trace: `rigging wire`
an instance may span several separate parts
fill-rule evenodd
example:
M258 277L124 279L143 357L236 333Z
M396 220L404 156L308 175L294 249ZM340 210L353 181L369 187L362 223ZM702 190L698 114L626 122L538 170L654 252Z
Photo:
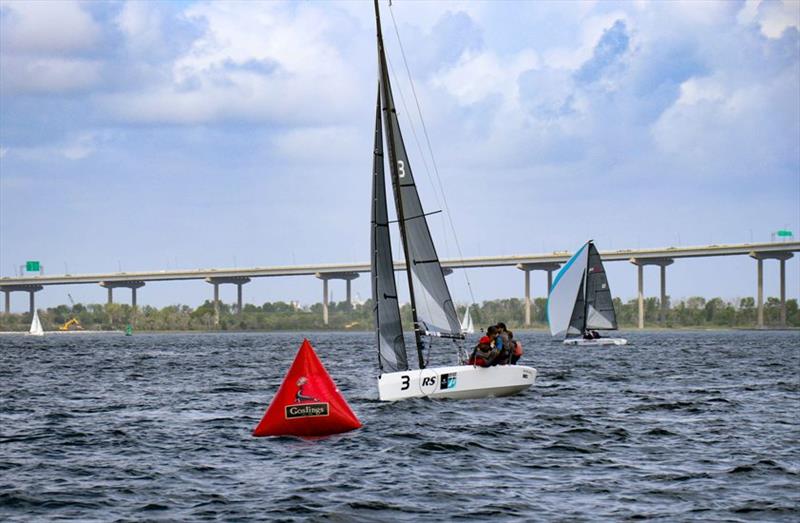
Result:
M389 10L392 20L401 53L408 77L412 92L414 98L431 159L434 171L443 200L445 209L460 259L464 258L456 232L445 193L444 192L436 161L434 155L429 135L424 120L414 84L407 61L395 18L390 4ZM476 303L466 267L463 272L472 303Z

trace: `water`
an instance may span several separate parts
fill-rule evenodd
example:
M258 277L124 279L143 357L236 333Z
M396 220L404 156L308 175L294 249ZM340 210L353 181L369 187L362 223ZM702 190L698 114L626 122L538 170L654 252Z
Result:
M417 521L485 520L586 521L642 519L655 520L797 521L800 516L799 334L787 332L656 332L628 334L633 344L622 348L566 348L537 333L519 334L526 350L525 362L539 369L537 384L523 395L492 400L377 402L372 334L313 333L310 337L324 363L364 425L359 431L315 441L286 438L250 437L302 341L298 334L53 335L40 339L18 336L0 336L0 519L7 521L52 520L248 520Z

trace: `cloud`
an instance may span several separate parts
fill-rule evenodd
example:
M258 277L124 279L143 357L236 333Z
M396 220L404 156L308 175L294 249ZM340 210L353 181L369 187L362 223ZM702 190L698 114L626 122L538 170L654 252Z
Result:
M91 49L98 41L101 35L101 29L89 13L85 11L79 2L68 0L61 0L57 2L45 0L28 0L23 2L3 2L0 11L0 41L5 50L4 54L47 53L56 55Z
M92 155L113 139L113 132L106 130L93 130L70 134L64 139L57 142L32 146L21 146L13 148L14 156L17 158L35 162L47 162L68 160L73 161L86 159ZM0 149L0 159L4 156L9 149Z
M206 122L244 121L315 123L329 123L342 116L359 99L358 94L365 88L354 81L358 76L351 62L343 56L338 41L354 23L343 11L326 13L315 5L275 3L232 3L202 2L190 6L182 16L196 28L203 28L189 48L173 59L167 79L139 92L114 94L99 98L104 109L124 121L187 124ZM119 18L121 26L128 36L139 35L150 17L139 8L126 7ZM140 38L141 42L158 41L156 32L150 36Z
M309 163L316 165L323 164L328 166L348 164L352 159L364 153L359 148L360 142L357 135L362 134L359 129L345 126L334 126L330 127L302 128L276 134L272 140L275 151L281 158L294 164Z
M776 39L781 37L786 30L792 28L796 29L800 28L800 8L795 0L774 0L770 1L754 0L747 0L737 15L737 20L743 24L756 24L759 28L761 33L768 38Z
M0 8L0 88L10 94L40 94L84 91L98 84L101 78L102 63L91 56L103 32L91 16L79 3L68 1L58 2L32 1L27 2L4 2Z
M116 25L125 37L126 45L138 54L153 52L159 53L166 45L164 31L164 16L157 3L153 2L129 1L124 4L115 19Z
M34 94L63 93L89 90L100 82L102 69L102 64L99 60L63 58L58 57L46 58L32 58L20 56L4 57L0 63L0 87L10 94Z
M597 81L604 73L615 65L619 63L623 55L628 51L630 39L624 21L618 20L614 22L613 26L605 31L596 46L591 59L585 62L575 74L576 80L581 83L591 83Z

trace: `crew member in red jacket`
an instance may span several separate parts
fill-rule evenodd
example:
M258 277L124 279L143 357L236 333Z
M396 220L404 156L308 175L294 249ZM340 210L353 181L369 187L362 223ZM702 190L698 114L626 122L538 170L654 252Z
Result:
M481 337L478 343L474 349L468 361L469 364L484 367L490 367L499 353L495 347L495 340L498 334L497 330L495 326L489 326L485 336Z

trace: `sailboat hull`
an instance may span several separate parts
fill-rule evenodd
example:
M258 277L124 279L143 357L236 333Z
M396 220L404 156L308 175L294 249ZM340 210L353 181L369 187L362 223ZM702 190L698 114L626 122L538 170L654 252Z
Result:
M438 367L381 374L378 380L379 397L380 401L395 401L413 398L429 397L433 398L466 399L507 396L521 392L533 385L537 374L536 369L530 367L517 365L504 365L485 368L468 365L461 366Z
M618 346L627 345L627 340L622 338L601 338L588 340L581 338L570 338L564 340L562 344L576 346L595 346L618 345Z

